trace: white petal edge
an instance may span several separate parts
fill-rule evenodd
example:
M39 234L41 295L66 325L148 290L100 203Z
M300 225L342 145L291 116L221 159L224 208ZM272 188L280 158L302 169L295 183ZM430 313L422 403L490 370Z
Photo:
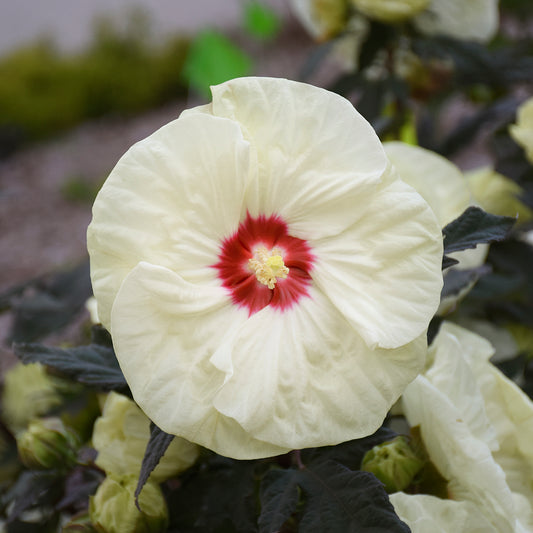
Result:
M93 288L98 304L98 313L103 325L109 329L111 306L122 281L138 262L145 261L171 268L190 281L217 284L215 272L210 266L216 263L221 240L236 230L244 210L243 200L248 180L253 178L253 171L250 167L250 145L243 139L239 126L233 122L207 115L198 114L193 117L185 117L171 122L131 148L121 159L113 170L96 198L93 208L93 218L87 233Z
M414 495L398 492L389 496L391 502L400 519L406 523L413 533L500 533L497 529L487 521L483 515L482 510L471 502L451 500L446 500L430 495L420 494Z

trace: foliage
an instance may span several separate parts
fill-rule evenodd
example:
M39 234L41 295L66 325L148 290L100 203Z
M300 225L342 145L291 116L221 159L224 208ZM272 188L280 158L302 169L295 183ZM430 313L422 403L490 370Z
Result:
M141 111L184 94L185 88L180 77L188 46L184 38L175 38L158 47L151 45L146 37L148 21L132 15L123 34L104 19L95 28L94 42L89 49L75 56L66 56L58 52L50 42L45 41L17 51L0 59L0 138L4 155L24 142L40 139L73 126L84 120L108 114L124 115Z

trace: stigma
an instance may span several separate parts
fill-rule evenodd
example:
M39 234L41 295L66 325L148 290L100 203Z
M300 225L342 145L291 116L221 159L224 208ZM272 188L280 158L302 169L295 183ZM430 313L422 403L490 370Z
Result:
M275 285L279 279L284 279L288 277L289 269L285 265L279 248L273 248L270 252L264 246L260 246L255 250L254 257L248 261L249 267L255 274L258 281L266 286L270 289L274 289Z

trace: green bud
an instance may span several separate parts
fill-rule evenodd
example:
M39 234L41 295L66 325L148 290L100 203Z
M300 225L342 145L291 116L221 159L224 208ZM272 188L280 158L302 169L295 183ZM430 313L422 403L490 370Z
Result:
M392 440L378 445L374 447L366 453L363 459L361 469L373 473L385 486L387 492L392 493L403 490L410 485L414 477L422 468L426 462L425 458L418 455L409 444L409 439L404 436L398 436Z
M44 415L61 404L61 397L57 389L55 380L47 374L45 367L38 363L25 365L21 363L15 365L6 372L4 379L4 385L1 399L2 417L9 429L14 433L25 429L30 420L36 417Z
M69 468L76 464L77 454L77 437L65 427L59 418L50 417L35 420L31 422L26 430L17 436L17 444L19 456L25 466L36 469Z
M135 504L134 494L137 483L137 476L129 476L120 478L107 477L99 487L95 495L90 497L89 504L89 512L91 520L97 531L101 533L156 533L166 531L168 524L168 512L167 505L159 485L149 482L145 484L139 498L139 509Z

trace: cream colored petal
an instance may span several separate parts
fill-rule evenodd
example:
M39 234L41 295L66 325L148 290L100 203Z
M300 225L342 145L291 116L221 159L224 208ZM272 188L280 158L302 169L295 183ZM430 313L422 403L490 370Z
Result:
M468 206L472 204L473 198L463 175L457 166L447 159L432 151L416 146L397 141L383 143L386 154L396 169L401 179L415 189L431 207L437 218L439 224L443 227L461 215Z
M421 494L412 495L399 492L390 495L390 500L397 514L410 528L412 533L500 533L483 515L483 511L471 502L440 499L434 496Z
M370 347L395 348L411 341L423 333L438 306L442 284L441 260L442 256L442 237L441 230L428 204L410 187L401 181L391 179L391 183L379 189L370 204L360 206L361 219L340 235L327 239L310 241L317 259L313 275L314 282L353 326Z
M255 148L259 173L258 180L251 185L246 197L246 202L252 216L278 214L289 224L292 235L303 239L327 237L339 233L361 217L360 207L370 201L386 170L387 160L380 142L372 127L353 107L349 101L331 92L305 84L274 78L241 78L213 87L213 114L240 122L245 137Z
M506 177L496 172L490 167L482 167L469 172L465 173L465 177L472 192L477 202L485 211L502 216L506 216L519 217L519 222L524 222L530 219L533 215L532 211L518 199L523 192L521 188L517 183Z
M262 441L249 434L233 419L220 414L213 406L213 400L226 379L227 369L220 370L209 360L220 346L224 346L233 335L234 329L248 318L247 311L231 305L226 291L217 287L202 287L188 283L171 271L162 267L140 263L126 278L116 298L112 313L112 334L117 357L137 403L149 417L163 430L204 446L224 455L240 459L248 459L270 456L288 452L282 446ZM256 390L262 386L256 383Z
M500 444L500 450L494 454L495 458L502 467L506 473L509 485L513 491L520 493L533 502L533 404L529 397L515 384L507 378L495 367L487 362L485 369L477 372L478 378L485 401L488 415L495 428Z
M519 107L517 115L517 123L510 126L509 130L511 135L515 140L518 143L524 148L527 157L533 164L533 98L529 98Z
M458 39L485 42L489 40L494 36L498 29L499 20L497 0L432 0L426 10L414 18L414 22L418 30L428 35L447 35Z
M122 281L131 269L140 261L147 261L172 269L189 281L216 284L216 274L211 267L216 262L221 240L235 231L245 210L243 200L246 183L252 176L249 164L249 145L242 137L239 127L230 121L199 113L173 121L131 148L121 159L98 194L93 209L93 219L88 229L88 247L91 260L91 274L94 292L98 302L98 313L103 325L109 329L111 306Z
M464 420L461 413L452 402L423 376L419 376L415 381L408 386L403 396L404 411L411 426L420 425L422 437L431 460L445 479L449 480L449 490L454 499L470 501L481 508L483 515L500 531L513 531L516 519L512 495L505 479L505 473L492 457L490 450L486 443L475 437Z
M242 324L223 357L233 363L231 376L214 398L214 405L221 413L238 421L244 429L258 438L289 448L301 448L334 444L373 433L382 423L387 412L406 386L417 374L424 363L426 347L425 335L406 345L394 350L370 349L323 295L314 289L309 296L286 312L266 307ZM217 362L227 368L231 363Z
M495 435L499 444L499 449L493 452L493 456L506 474L507 483L512 491L523 495L527 499L533 502L533 487L531 483L533 475L533 403L525 393L513 382L504 376L488 359L494 354L494 349L486 339L455 324L444 322L435 343L445 336L453 335L459 342L462 356L469 365L483 400L487 416L495 431ZM527 521L533 521L533 516L523 517Z
M95 463L107 473L120 476L139 475L142 462L150 435L150 421L133 401L122 395L112 392L107 396L102 415L95 421L92 439L93 446L98 453ZM151 475L150 480L154 482L161 482L175 475L189 467L194 463L198 455L198 447L184 439L174 438Z
M465 343L460 342L458 338L448 331L445 324L440 330L429 351L432 362L431 366L425 374L428 381L452 403L474 436L487 444L492 451L497 450L499 446L495 430L490 421L486 412L485 403L473 371L464 355Z

